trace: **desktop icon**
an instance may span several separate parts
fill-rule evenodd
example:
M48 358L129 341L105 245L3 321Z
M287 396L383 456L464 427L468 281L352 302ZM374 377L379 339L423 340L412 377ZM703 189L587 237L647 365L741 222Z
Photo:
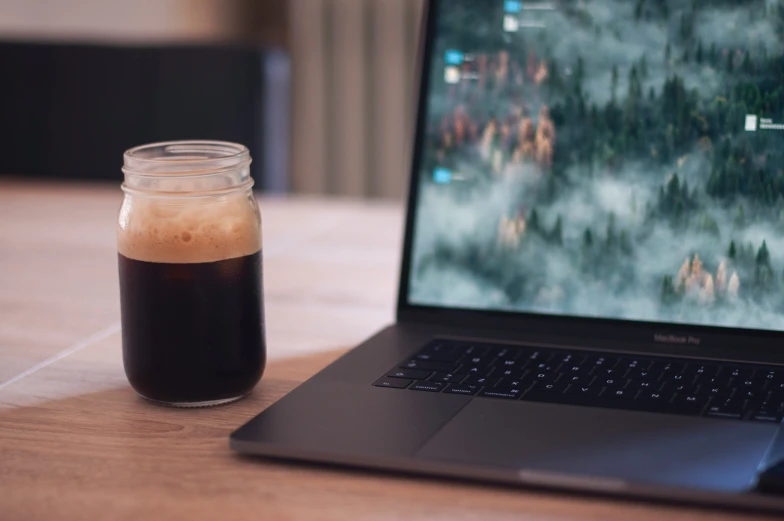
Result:
M464 61L464 53L460 51L456 50L447 50L444 57L446 65L461 65Z
M519 30L520 26L520 22L516 16L512 15L504 15L503 26L504 31L509 32L515 32Z
M444 79L446 83L451 84L456 84L460 82L461 77L461 73L459 68L455 66L449 66L445 68Z
M448 169L441 167L439 167L434 170L433 175L433 179L435 183L442 184L447 184L451 182L452 178L452 172Z
M504 5L504 11L507 13L520 13L522 10L522 2L519 0L505 0Z

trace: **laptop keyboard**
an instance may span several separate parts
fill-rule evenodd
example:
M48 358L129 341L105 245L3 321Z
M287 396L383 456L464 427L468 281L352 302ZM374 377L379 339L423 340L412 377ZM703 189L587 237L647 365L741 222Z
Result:
M647 356L633 356L609 352L605 353L439 340L430 343L414 356L405 360L375 382L375 386L411 391L457 394L492 399L517 400L700 416L737 420L780 423L784 414L784 367Z

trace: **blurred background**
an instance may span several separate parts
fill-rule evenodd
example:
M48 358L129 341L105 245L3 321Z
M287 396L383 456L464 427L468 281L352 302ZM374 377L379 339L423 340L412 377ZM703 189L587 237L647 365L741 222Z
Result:
M248 145L254 158L253 173L260 190L273 193L310 193L365 197L399 198L405 192L414 114L414 70L422 0L0 0L0 175L121 182L122 151L132 146L152 141L199 138L232 140Z

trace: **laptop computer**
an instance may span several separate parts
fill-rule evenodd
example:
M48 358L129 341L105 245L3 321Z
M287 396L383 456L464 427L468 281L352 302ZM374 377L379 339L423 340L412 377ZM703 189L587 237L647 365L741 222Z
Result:
M396 322L310 379L231 435L231 448L244 454L515 484L784 511L784 499L753 492L759 471L784 455L780 424L784 410L784 80L783 5L773 2L434 0L427 3L421 44L418 112Z

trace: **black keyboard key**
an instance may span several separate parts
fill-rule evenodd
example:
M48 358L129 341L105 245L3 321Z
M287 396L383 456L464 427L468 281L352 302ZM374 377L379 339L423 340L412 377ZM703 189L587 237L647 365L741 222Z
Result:
M762 403L763 404L765 400L753 399L745 400L743 407L743 413L747 413L753 410L763 409Z
M587 359L586 355L577 353L569 353L564 355L558 354L554 357L558 362L567 366L579 366Z
M595 395L591 396L586 396L558 393L543 391L528 391L522 398L523 401L527 401L553 403L571 405L585 405L591 402L596 403L598 399Z
M459 352L462 353L466 347L458 344L451 343L445 342L434 342L425 347L422 351L422 353L439 353L443 354Z
M770 411L777 412L784 412L784 400L778 399L779 398L773 399L769 398L761 403L758 408Z
M661 373L663 378L668 375L680 374L685 368L685 364L677 362L669 362L661 361L659 362L654 362L649 369L652 371L657 371Z
M531 387L531 391L539 391L561 393L565 392L569 384L561 383L551 383L542 381L538 381Z
M467 374L467 375L483 377L488 376L495 370L491 367L481 366L475 366L465 365L461 366L457 372L459 374Z
M401 389L405 388L411 384L414 381L410 379L395 378L391 377L385 377L375 382L374 385L380 387L385 387Z
M599 386L611 388L621 388L625 387L628 382L626 379L619 377L597 377L593 384Z
M399 367L403 368L416 369L430 371L449 372L453 372L456 367L456 364L447 362L440 362L421 360L413 359L406 362Z
M589 375L584 375L564 374L558 382L573 384L571 385L581 385L585 386L589 385L593 382L595 378Z
M718 401L714 400L714 403L711 403L711 406L721 406L724 410L731 411L735 411L739 413L742 413L746 404L746 400L732 399L728 399L723 401Z
M649 380L629 380L625 388L627 389L648 390L652 391L661 389L663 383Z
M734 396L724 401L723 404L727 406L742 407L740 408L745 409L750 402L749 400L741 398L735 398Z
M519 398L521 396L526 392L526 387L521 388L517 387L505 386L499 384L495 386L492 390L512 394ZM485 390L491 390L490 388Z
M676 395L671 404L676 407L677 411L688 414L699 414L707 404L709 399L708 397L691 394L685 394L684 393Z
M539 362L537 362L529 359L525 356L523 356L517 360L518 363L517 368L520 370L528 370L535 364Z
M720 374L716 376L701 375L695 376L694 384L703 386L704 387L727 387L731 379L729 375L724 375Z
M528 388L531 384L531 380L527 380L520 378L503 378L495 383L494 387L502 387L520 389L524 389Z
M648 380L653 381L658 380L661 376L661 372L648 369L631 369L626 372L625 376L627 379Z
M692 384L696 378L687 374L681 373L664 372L660 380L667 382L674 382L680 384L682 383L687 384Z
M756 410L752 411L748 418L753 421L772 423L781 423L782 419L782 413L777 411L773 411L767 410L761 409L763 410Z
M672 398L671 394L658 391L653 391L643 390L638 393L636 400L642 402L646 402L656 404L668 404Z
M424 353L420 354L415 357L418 360L441 362L449 362L454 363L460 360L464 354L455 352L456 353Z
M570 405L599 405L600 401L596 394L585 394L559 393L544 391L532 390L525 393L522 399L524 401L529 401L551 403Z
M520 369L524 366L527 361L525 360L517 360L508 358L506 359L499 359L495 365L500 369Z
M627 371L623 369L605 368L601 367L595 368L591 374L599 379L623 379L624 375Z
M537 373L548 372L554 372L558 367L558 363L549 363L544 362L540 363L529 363L527 367L528 369Z
M492 362L496 358L488 352L482 355L473 354L466 356L465 363L472 365L486 365Z
M468 355L472 357L482 356L488 352L488 347L477 344L472 344L465 349L464 354Z
M769 383L780 382L784 382L784 369L759 369L753 374L753 378L766 381Z
M519 398L522 394L522 389L496 388L486 388L480 392L479 396L494 398L511 399L515 399Z
M499 370L494 371L493 377L506 378L512 378L521 376L526 372L515 369L508 369L502 370L502 368L497 369Z
M653 362L650 360L634 358L622 358L619 362L616 367L617 369L634 370L646 371L650 368Z
M618 359L613 357L605 356L599 356L593 355L589 356L585 363L588 365L592 366L596 369L602 368L605 369L613 369L618 362Z
M493 362L494 358L490 356L468 356L462 361L467 365L472 366L485 367L489 366Z
M750 379L754 371L752 368L744 367L724 367L720 373L722 375L727 375L730 379L743 380Z
M694 377L707 377L711 378L716 376L719 370L718 366L710 365L691 364L684 369L683 374L688 375Z
M733 392L733 388L719 387L714 387L702 385L703 386L699 386L698 394L707 395L715 398L722 399L726 399L730 397Z
M486 386L490 387L494 386L499 380L499 378L492 377L476 376L470 376L462 383L465 385L471 385Z
M639 410L640 406L635 401L620 398L616 399L606 398L576 394L565 393L565 394L542 391L529 391L523 396L522 400L527 401L569 405L577 405L632 410Z
M563 364L559 369L563 374L568 375L589 375L594 368L594 366L590 365L583 365Z
M415 369L399 369L392 370L387 376L397 378L404 378L418 380L426 380L432 373L431 371L427 371Z
M683 372L687 364L683 362L665 362L663 368L662 367L663 372L678 373Z
M549 372L544 372L530 371L526 376L531 379L534 380L548 382L552 383L558 381L561 375L559 373Z
M566 394L591 397L592 396L594 397L599 395L602 389L601 387L596 387L580 385L572 385L567 389Z
M605 398L618 399L623 399L630 400L634 399L635 395L637 394L637 390L614 388L610 388L606 387L603 392L601 396Z
M732 386L740 390L751 390L762 391L766 389L769 383L765 380L748 378L744 380L736 379L731 382Z
M768 385L767 390L768 390L772 393L784 397L784 382L773 382Z
M482 388L476 385L450 384L445 388L444 392L453 394L474 395Z
M445 385L444 383L436 382L424 381L426 382L416 382L408 388L411 390L432 392L438 392L442 390Z
M691 394L699 394L699 386L696 386L689 383L681 383L669 381L663 384L660 389L663 393L664 392L672 394L676 393Z
M761 406L763 408L773 410L779 410L784 412L784 399L781 398L783 397L771 395L765 400Z
M728 407L723 405L718 404L714 405L712 403L707 409L704 414L707 416L730 419L741 419L741 408Z
M536 350L528 355L528 359L537 363L545 363L549 361L553 357L553 353L548 351Z
M430 378L431 381L449 383L455 384L460 383L467 377L466 375L449 373L434 373Z
M507 360L514 361L523 353L522 349L511 347L496 347L498 348L493 348L489 351L489 355L498 359L503 360Z
M733 393L732 398L736 399L755 400L763 401L767 398L768 392L764 391L760 391L753 389L742 389L738 389Z

